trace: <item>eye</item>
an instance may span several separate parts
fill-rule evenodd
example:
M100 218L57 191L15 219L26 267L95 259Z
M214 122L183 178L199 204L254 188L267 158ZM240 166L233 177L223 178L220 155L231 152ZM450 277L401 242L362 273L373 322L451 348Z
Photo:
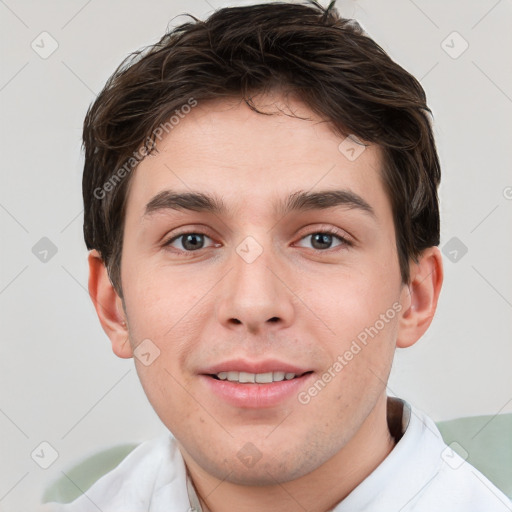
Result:
M211 238L204 234L200 233L191 232L189 233L183 233L179 235L173 237L166 242L163 246L171 246L181 251L190 252L205 248L205 239L212 241Z
M308 239L311 239L311 245L313 249L322 251L326 250L331 249L338 246L352 246L351 242L342 236L338 234L333 233L329 231L317 231L319 232L314 232L307 235L301 239L301 242ZM332 243L337 241L339 242L335 245Z

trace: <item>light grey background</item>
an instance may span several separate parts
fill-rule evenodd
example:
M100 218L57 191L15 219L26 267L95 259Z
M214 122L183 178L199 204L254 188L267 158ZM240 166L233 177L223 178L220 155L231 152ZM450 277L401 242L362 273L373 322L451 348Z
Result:
M172 17L186 11L203 18L220 6L248 3L210 0L137 2L88 0L58 1L0 0L2 62L0 72L2 186L0 190L1 254L0 295L1 324L0 365L0 510L27 511L48 483L80 457L113 444L147 439L165 431L140 388L132 360L119 360L112 353L87 292L87 253L82 237L81 156L81 127L86 110L115 68L129 52L159 40ZM461 1L338 1L341 14L358 19L365 29L392 57L421 80L434 113L436 134L443 172L441 195L445 280L437 316L426 336L415 347L397 352L388 391L409 400L436 420L461 416L512 412L512 271L512 148L512 56L512 3L506 0ZM46 440L60 455L46 471L33 461L30 454ZM57 253L42 263L31 250L45 236L57 247ZM42 31L47 31L59 46L46 60L30 47L33 40L39 52L50 50L52 42ZM455 236L469 249L466 255L459 250L445 244ZM187 20L179 17L173 24Z

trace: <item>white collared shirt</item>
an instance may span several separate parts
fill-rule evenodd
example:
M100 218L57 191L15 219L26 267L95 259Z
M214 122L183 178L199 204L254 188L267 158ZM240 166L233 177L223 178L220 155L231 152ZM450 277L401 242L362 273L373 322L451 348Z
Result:
M446 446L434 422L422 412L409 406L406 402L398 401L403 408L402 417L402 436L391 452L377 468L334 508L334 512L512 512L512 502L483 475ZM186 467L176 441L172 435L168 434L143 443L136 448L115 468L100 479L84 494L71 503L65 505L54 503L45 504L40 512L91 512L99 509L103 512L192 512L200 509L193 487L187 477ZM398 399L388 398L396 404Z

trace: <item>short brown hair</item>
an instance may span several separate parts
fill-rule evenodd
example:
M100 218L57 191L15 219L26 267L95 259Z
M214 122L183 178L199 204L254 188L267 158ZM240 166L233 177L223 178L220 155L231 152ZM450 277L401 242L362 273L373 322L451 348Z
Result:
M128 56L114 73L87 112L83 133L85 156L83 179L84 219L84 237L87 248L98 250L108 270L111 281L119 295L123 298L120 275L121 257L127 192L133 170L141 159L136 156L150 153L155 145L155 130L190 101L241 97L255 111L250 96L277 89L295 94L314 112L331 123L334 131L345 136L352 134L365 141L379 145L383 149L382 178L392 207L402 282L409 283L409 260L415 260L425 248L439 245L439 212L437 190L440 180L440 167L424 92L419 82L388 56L380 46L367 36L356 22L340 17L332 1L326 9L311 0L306 3L287 3L275 2L216 10L205 22L194 17L165 34L158 43Z

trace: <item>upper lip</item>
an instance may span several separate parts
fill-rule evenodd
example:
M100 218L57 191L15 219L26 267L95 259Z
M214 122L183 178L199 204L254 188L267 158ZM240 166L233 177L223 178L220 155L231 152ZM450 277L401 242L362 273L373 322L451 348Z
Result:
M233 360L228 360L209 367L199 372L200 374L214 375L223 372L236 371L256 374L282 371L286 373L293 373L297 375L300 375L311 370L297 366L281 361L273 359L268 359L260 361L252 361L241 359L235 359Z

